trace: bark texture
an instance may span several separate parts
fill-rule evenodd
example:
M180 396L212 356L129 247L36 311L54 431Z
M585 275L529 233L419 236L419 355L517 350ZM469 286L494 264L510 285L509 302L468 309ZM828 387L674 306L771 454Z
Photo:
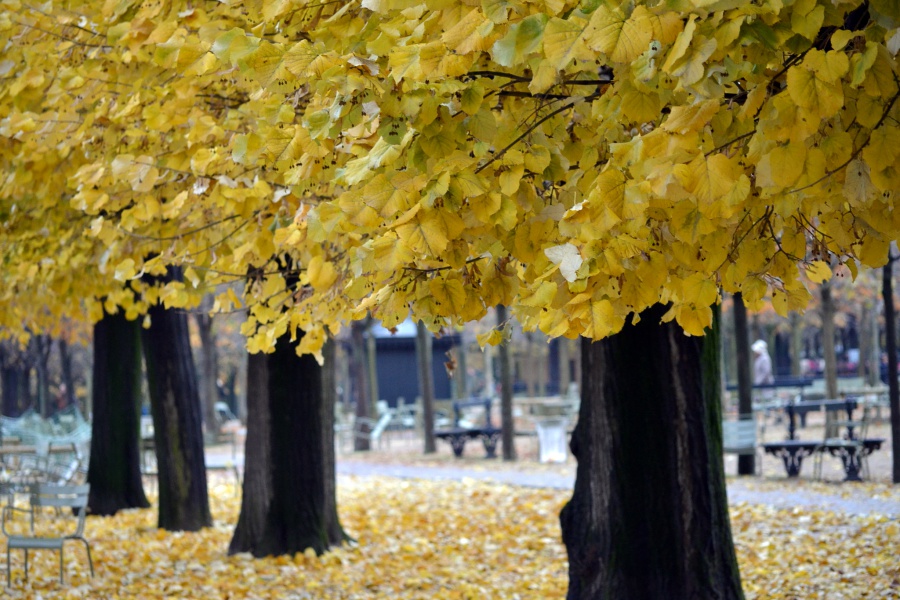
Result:
M238 521L228 550L229 554L244 552L254 553L257 541L261 538L273 492L270 445L270 418L268 399L268 373L267 354L249 354L247 358L247 431L245 443L245 466L244 470L242 502Z
M142 330L142 337L153 421L159 480L159 507L158 524L161 529L195 531L212 524L209 506L203 440L201 408L197 385L197 377L189 342L187 317L185 313L154 305L149 311L152 326Z
M231 552L247 550L257 557L273 555L293 554L311 547L318 555L348 539L339 523L335 496L333 431L325 432L333 427L333 417L328 418L329 402L333 402L324 391L322 368L312 356L297 356L294 343L286 336L278 339L274 353L261 357L265 362L265 393L260 393L262 369L252 366L248 375L248 397L257 402L261 396L267 406L259 412L255 406L248 407L248 430L244 498L258 492L268 497L268 501L242 505L241 521L247 519L246 534L241 540L232 540ZM258 412L265 416L266 424L261 421ZM251 383L258 391L251 391Z
M728 600L743 598L730 529L721 448L721 414L716 329L703 338L686 337L674 323L660 324L665 308L658 306L644 312L638 325L628 325L618 334L599 342L582 341L583 391L579 419L571 445L578 462L575 489L560 518L569 560L569 599L649 600L657 599Z
M123 509L150 507L141 481L139 440L140 414L141 352L139 326L138 322L127 320L122 313L112 315L107 314L94 326L92 398L93 414L89 469L87 479L91 486L88 504L88 511L93 515L110 516Z

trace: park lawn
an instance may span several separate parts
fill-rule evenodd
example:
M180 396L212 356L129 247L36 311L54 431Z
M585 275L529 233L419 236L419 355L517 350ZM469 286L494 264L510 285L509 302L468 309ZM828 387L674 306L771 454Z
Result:
M557 514L569 496L565 491L514 487L473 481L445 482L368 477L340 479L338 504L344 526L357 542L320 557L302 555L255 560L248 555L226 556L226 550L240 505L232 486L223 479L212 479L211 498L215 526L198 533L167 532L155 529L155 510L134 510L109 518L89 518L86 532L92 546L97 577L90 579L82 547L75 542L66 548L66 585L58 585L58 554L44 551L32 554L29 583L23 580L21 551L13 557L13 586L4 591L4 598L92 598L222 598L319 598L563 598L567 587L566 556L561 542ZM731 512L745 592L750 599L900 598L900 564L896 559L900 528L897 521L876 516L858 517L811 510L778 510L762 506L738 505ZM5 556L5 543L0 540L0 556Z

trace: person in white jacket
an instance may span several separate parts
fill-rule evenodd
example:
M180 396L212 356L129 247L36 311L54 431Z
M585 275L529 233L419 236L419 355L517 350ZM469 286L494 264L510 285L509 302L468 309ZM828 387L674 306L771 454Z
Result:
M763 340L757 340L750 346L754 356L753 365L753 384L755 385L775 383L772 368L772 362L767 350L767 343Z

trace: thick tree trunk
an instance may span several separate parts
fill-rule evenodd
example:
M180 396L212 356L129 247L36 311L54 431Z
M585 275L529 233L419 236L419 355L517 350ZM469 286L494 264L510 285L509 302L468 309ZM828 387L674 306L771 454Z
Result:
M153 420L159 483L159 507L158 526L163 529L194 531L211 525L204 454L201 409L197 386L197 378L190 347L187 318L185 313L154 305L149 311L152 326L142 330L142 337Z
M660 324L665 308L658 306L645 311L637 325L627 325L620 333L599 342L582 341L583 381L581 410L571 446L578 463L575 490L560 519L569 559L569 599L648 600L652 599L727 600L743 598L731 534L721 450L720 399L716 327L703 338L686 337L674 322Z
M297 356L294 345L286 335L277 341L274 353L266 356L269 419L269 467L271 471L272 494L266 513L262 532L250 551L256 556L292 554L312 548L318 555L347 539L339 522L334 494L334 455L333 432L325 433L325 426L332 421L324 416L325 404L322 368L311 355Z
M88 510L94 515L111 516L123 509L150 507L142 486L140 467L139 431L140 427L141 353L139 323L127 320L122 313L106 315L94 327L93 351L94 357L92 390L94 407L88 476L87 480L91 485Z
M267 354L249 354L247 358L247 433L245 443L245 456L242 501L238 522L228 549L229 554L244 552L255 553L257 542L261 538L273 492L272 470L270 441L271 435L268 396L268 371Z
M746 307L739 292L733 296L738 389L738 409L739 417L746 415L753 415L752 402L752 381L750 369L751 364L750 351L749 331ZM738 455L738 475L755 475L755 455Z
M898 356L896 332L896 315L894 307L893 282L893 259L889 259L888 263L883 267L882 294L884 307L887 366L887 380L889 396L893 455L892 462L892 480L894 484L900 484L900 383L898 383Z
M434 407L435 397L432 370L432 337L422 321L418 321L417 327L416 347L419 385L422 401L424 448L424 454L432 454L436 452L436 442L434 432Z
M215 405L218 400L218 389L217 385L218 371L218 362L213 320L205 308L206 300L204 300L204 305L201 312L195 315L200 339L200 397L201 401L205 434L208 441L214 444L218 436L218 420Z
M502 451L503 461L516 461L515 438L515 426L513 416L513 400L511 362L509 348L510 341L507 337L498 347L498 357L500 364L501 392L501 429ZM503 305L498 305L496 309L497 327L503 327L507 320L507 308Z

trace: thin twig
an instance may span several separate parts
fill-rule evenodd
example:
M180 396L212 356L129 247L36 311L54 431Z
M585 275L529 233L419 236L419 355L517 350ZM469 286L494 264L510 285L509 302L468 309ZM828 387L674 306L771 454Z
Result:
M574 98L569 102L550 112L531 126L527 128L524 132L509 144L496 154L486 163L475 170L476 174L483 170L500 158L508 151L542 124L551 118L567 110L580 101L586 100L597 96L589 96L585 97L578 97Z

